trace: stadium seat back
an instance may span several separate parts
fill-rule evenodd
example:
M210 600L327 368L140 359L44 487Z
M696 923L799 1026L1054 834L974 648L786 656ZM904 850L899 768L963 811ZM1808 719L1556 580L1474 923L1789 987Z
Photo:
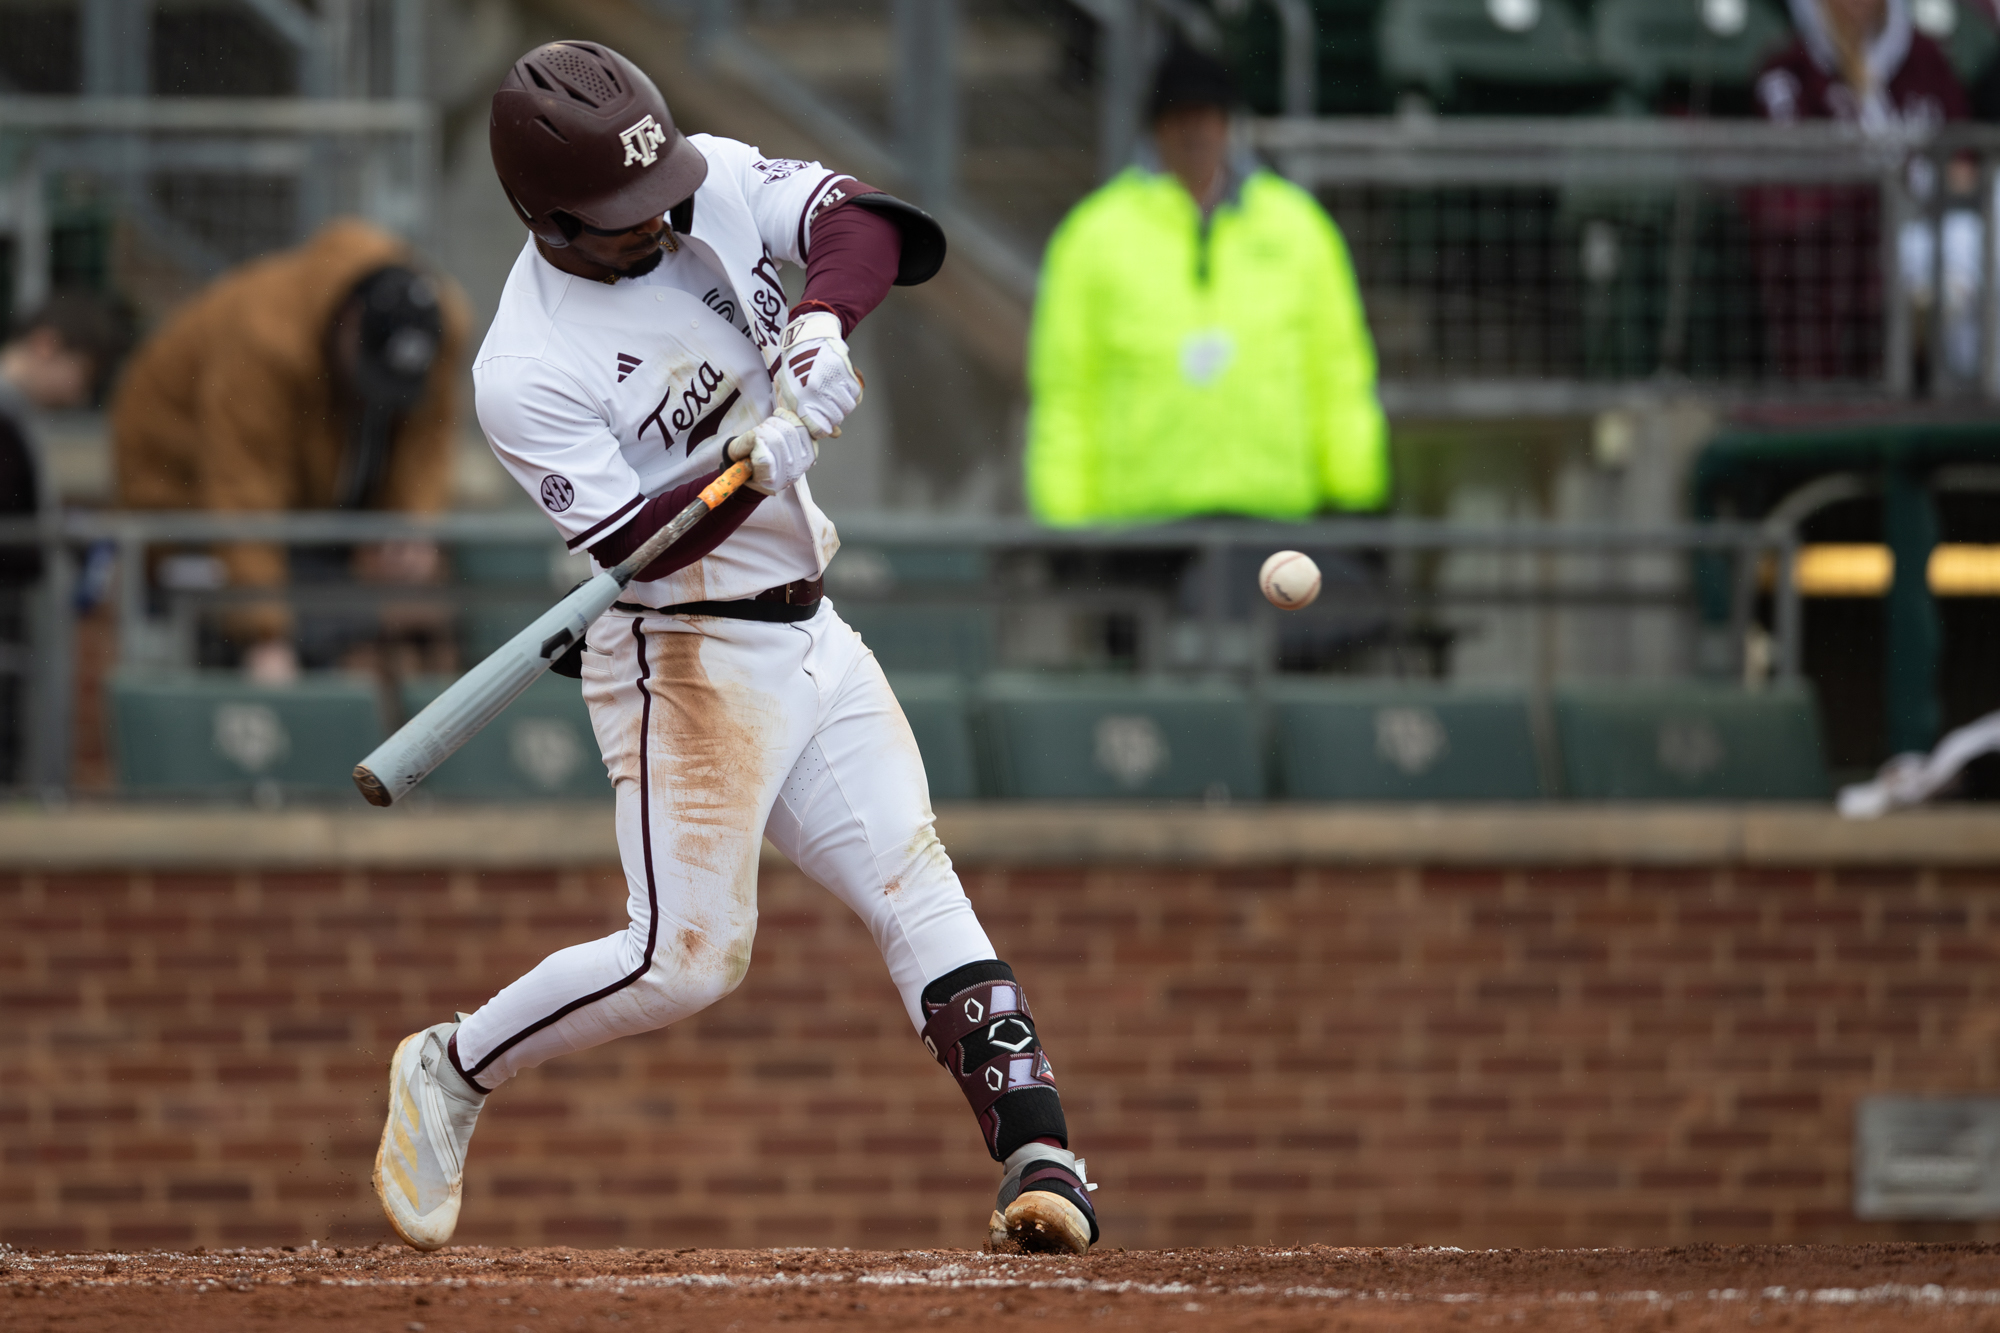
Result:
M547 672L427 778L418 789L440 797L489 800L606 799L613 794L578 681ZM406 683L401 700L407 715L413 716L440 693L450 681L432 676Z
M459 644L462 660L469 663L483 659L543 613L568 585L560 573L564 553L557 543L461 543L451 550L452 571L458 584L469 585L473 595L458 616Z
M129 791L159 795L241 796L272 791L286 795L353 795L351 769L384 737L379 696L371 683L338 676L310 676L289 687L252 686L234 672L177 674L119 672L108 683L113 748L120 786Z
M940 673L897 673L889 680L920 749L933 802L975 800L980 794L966 689L958 677Z
M1750 85L1766 57L1789 35L1787 25L1762 0L1597 0L1590 21L1598 61L1649 100L1670 80L1692 82L1699 78L1722 84Z
M550 584L552 562L561 555L556 543L488 542L466 542L451 547L451 566L457 581L479 585L523 585L546 586Z
M1507 801L1540 799L1545 793L1529 703L1523 695L1418 685L1280 684L1269 696L1268 709L1281 795L1298 800L1375 801Z
M1524 86L1586 85L1608 81L1607 73L1597 61L1588 35L1566 0L1389 0L1378 20L1378 46L1384 81L1395 87L1420 87L1439 103L1451 102L1465 80Z
M1992 13L1982 0L1946 0L1941 14L1949 16L1949 31L1932 36L1941 45L1960 80L1970 90L1986 71L2000 50L2000 30Z
M886 672L981 674L991 667L995 653L994 615L988 607L970 606L841 602L836 599L839 615L861 635Z
M1254 710L1247 694L1224 686L1102 678L1084 679L1019 675L990 677L979 691L979 714L992 767L992 789L1000 796L1035 799L1260 799L1264 789Z
M1728 687L1571 687L1556 692L1554 707L1567 794L1583 800L1824 800L1829 793L1814 697L1808 685L1774 687L1755 693Z

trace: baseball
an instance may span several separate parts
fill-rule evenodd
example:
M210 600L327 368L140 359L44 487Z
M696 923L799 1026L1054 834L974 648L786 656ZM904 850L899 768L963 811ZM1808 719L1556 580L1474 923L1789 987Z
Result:
M1321 573L1314 560L1300 552L1287 550L1275 553L1263 564L1259 577L1259 586L1265 597L1274 605L1285 610L1296 610L1311 604L1321 591Z

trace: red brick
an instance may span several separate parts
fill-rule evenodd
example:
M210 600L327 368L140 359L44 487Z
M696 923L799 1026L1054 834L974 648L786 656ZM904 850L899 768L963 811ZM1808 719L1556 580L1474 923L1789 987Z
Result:
M1621 1172L1618 1164L1601 1162L1546 1163L1536 1171L1535 1182L1538 1188L1557 1190L1605 1190L1617 1188L1621 1182Z
M1741 930L1757 927L1762 917L1761 909L1753 905L1704 903L1682 903L1675 912L1677 923L1681 929L1702 930Z
M344 885L344 877L337 873L279 873L265 872L258 877L259 888L266 901L282 905L289 901L323 901L341 893Z
M1892 867L1850 866L1836 869L1832 877L1833 887L1842 891L1902 892L1911 891L1918 887L1921 872L1912 867Z
M1517 930L1541 931L1551 929L1554 923L1553 909L1542 906L1477 906L1471 913L1471 923L1475 929L1508 931Z
M195 1232L193 1226L177 1222L120 1223L110 1226L110 1240L115 1248L137 1250L159 1248L181 1248L192 1242Z
M1479 982L1475 989L1476 996L1483 1002L1499 1004L1554 1004L1560 999L1560 987L1552 981L1521 979L1489 979Z
M1737 1094L1736 1103L1739 1112L1750 1113L1796 1115L1817 1113L1821 1107L1821 1093L1813 1088L1771 1091L1747 1091Z
M492 1181L491 1192L495 1197L507 1199L530 1199L567 1198L573 1195L575 1187L573 1182L566 1179L543 1177L522 1177L502 1176Z
M1537 897L1568 898L1599 897L1609 892L1612 872L1608 867L1590 867L1568 868L1539 867L1522 871L1521 878L1523 888L1530 894Z
M248 1201L252 1196L252 1186L247 1179L219 1179L170 1181L167 1187L167 1197L170 1202L221 1202Z
M1422 891L1427 895L1454 897L1498 897L1505 887L1506 875L1505 871L1465 868L1426 867L1421 871L1420 880Z
M0 1013L20 1016L76 1011L82 1004L83 999L80 989L62 984L36 987L20 987L0 990Z
M1715 1189L1721 1182L1721 1172L1714 1168L1691 1166L1649 1166L1640 1168L1637 1179L1639 1188L1647 1190L1672 1190L1678 1192L1705 1191Z
M1722 1233L1743 1232L1769 1232L1773 1225L1774 1215L1768 1210L1748 1208L1698 1208L1692 1211L1691 1221L1695 1227Z
M1432 1114L1445 1115L1491 1115L1504 1114L1511 1106L1511 1099L1506 1093L1497 1091L1455 1091L1432 1094L1426 1101Z
M1218 890L1231 893L1247 892L1274 893L1293 890L1299 878L1299 871L1291 867L1270 867L1266 868L1237 868L1220 870L1214 874L1212 882Z
M1746 1189L1795 1189L1814 1190L1824 1187L1828 1174L1821 1168L1808 1166L1786 1166L1774 1165L1744 1171L1741 1181Z
M1665 982L1658 978L1625 977L1614 979L1586 979L1580 986L1581 997L1586 1003L1619 1005L1638 1004L1659 1004L1665 999Z
M125 904L133 894L133 877L126 873L74 874L54 873L43 877L44 896L50 904L61 903L67 905L86 903L100 906ZM163 885L171 882L172 877L155 876L156 892Z
M1715 873L1707 870L1652 867L1635 867L1628 872L1628 885L1631 892L1641 895L1670 895L1680 897L1712 894L1715 890L1717 877Z

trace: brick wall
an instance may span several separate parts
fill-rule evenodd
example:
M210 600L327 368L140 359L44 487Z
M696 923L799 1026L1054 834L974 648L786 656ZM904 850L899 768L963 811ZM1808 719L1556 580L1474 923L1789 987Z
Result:
M1861 1091L1994 1089L2000 871L1311 869L1215 872L1103 868L967 873L988 927L1031 988L1114 1244L1317 1240L1508 1244L2000 1235L1966 1226L1897 1231L1849 1216L1850 1102ZM368 1187L385 1057L402 1034L477 1002L553 945L611 930L624 893L615 869L521 873L28 875L0 882L0 1238L17 1244L112 1246L360 1241L387 1237ZM550 1064L494 1097L473 1145L463 1240L592 1244L977 1244L994 1180L961 1101L909 1032L864 932L837 904L788 869L766 869L756 964L738 994L681 1027Z

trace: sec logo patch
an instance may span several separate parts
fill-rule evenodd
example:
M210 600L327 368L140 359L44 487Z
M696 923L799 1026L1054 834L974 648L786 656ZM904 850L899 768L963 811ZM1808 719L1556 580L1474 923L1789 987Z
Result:
M574 488L568 479L559 474L550 474L543 479L540 488L541 498L546 508L553 513L561 513L570 508L574 500Z

